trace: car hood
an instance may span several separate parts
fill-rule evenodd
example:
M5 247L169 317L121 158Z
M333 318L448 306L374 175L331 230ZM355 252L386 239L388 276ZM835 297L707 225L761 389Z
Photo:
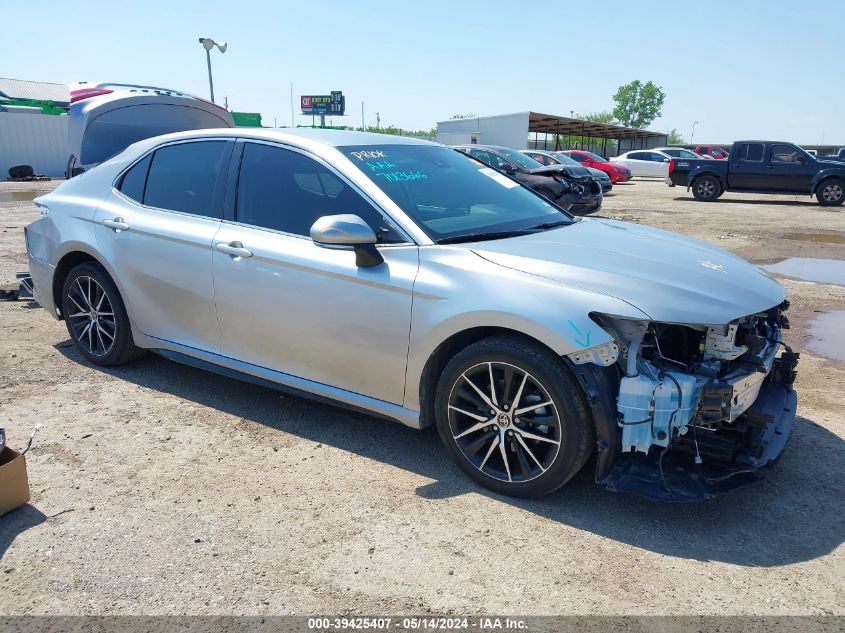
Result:
M493 263L575 287L615 297L629 303L659 322L710 325L725 324L737 318L769 309L781 303L786 295L785 289L757 267L723 249L669 232L630 223L601 219L584 219L571 225L526 236L477 243L471 248L477 255Z
M607 173L603 171L597 169L591 168L586 168L590 174L597 179L602 180L608 180L610 179Z

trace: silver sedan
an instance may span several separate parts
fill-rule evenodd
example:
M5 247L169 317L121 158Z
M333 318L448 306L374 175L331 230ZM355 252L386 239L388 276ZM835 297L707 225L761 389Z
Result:
M224 129L179 133L145 140L35 201L43 216L25 229L36 299L53 316L63 320L81 356L97 366L116 366L138 358L148 350L177 361L363 410L418 428L434 423L448 452L473 480L504 495L539 496L561 487L597 452L595 479L608 487L662 499L699 499L719 493L771 465L783 450L795 417L794 356L779 335L785 325L785 289L754 266L718 248L662 231L602 218L576 219L521 185L469 157L436 144L404 138L352 132Z

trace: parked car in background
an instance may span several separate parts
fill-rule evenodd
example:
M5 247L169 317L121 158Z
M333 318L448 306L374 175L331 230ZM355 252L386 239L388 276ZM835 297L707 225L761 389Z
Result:
M534 160L514 149L498 146L472 144L474 145L455 146L454 149L470 156L501 173L532 189L537 193L547 198L562 208L576 214L582 215L592 213L601 208L603 197L601 185L588 175L577 177L568 175L565 168L561 165L541 166Z
M612 182L609 176L603 171L588 167L585 167L568 156L559 152L555 152L544 150L521 150L522 153L532 158L542 165L561 165L566 169L566 173L571 177L576 178L582 178L585 176L590 176L600 184L602 188L602 193L606 194L612 190Z
M705 156L709 156L715 159L723 160L728 158L729 152L727 148L721 146L703 145L695 146L695 153Z
M79 354L94 365L112 367L137 359L148 349L179 362L369 412L419 429L434 423L447 453L473 481L501 494L535 498L561 487L595 455L595 478L610 489L671 501L700 500L751 480L777 462L794 426L797 398L792 386L797 358L782 342L786 291L780 284L747 262L713 245L642 225L597 218L575 218L510 178L442 145L403 137L334 130L264 130L239 128L171 134L138 142L82 177L70 180L35 201L42 215L25 228L25 241L37 300L49 315L62 319ZM147 463L146 455L127 455L126 460Z
M793 143L766 141L738 141L732 146L729 161L711 161L688 159L672 159L669 177L673 184L686 186L699 201L714 201L726 191L783 194L814 195L822 206L842 205L845 200L845 164L835 161L828 161L817 159Z
M560 153L569 157L584 166L594 168L607 173L613 184L630 180L632 176L630 170L623 166L609 162L604 158L596 154L582 150L563 150Z
M837 154L824 156L821 158L824 160L845 161L845 148L840 148Z
M668 176L669 164L671 157L668 155L656 150L636 150L621 154L621 155L611 158L611 162L622 165L630 170L633 176L644 177L659 177L664 179Z
M673 147L659 147L654 149L672 158L682 158L699 159L703 158L708 159L713 159L713 157L708 155L701 155L691 150L683 148Z
M209 101L170 89L130 84L79 82L71 85L68 138L70 153L66 169L66 177L70 178L110 158L137 141L171 132L215 128L228 128L234 126L231 114L224 108Z

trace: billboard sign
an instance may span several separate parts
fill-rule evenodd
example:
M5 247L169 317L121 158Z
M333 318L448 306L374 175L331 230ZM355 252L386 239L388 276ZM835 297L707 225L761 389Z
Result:
M302 95L300 99L301 103L301 113L304 115L335 115L342 116L345 112L345 98L341 91L332 91L330 95Z

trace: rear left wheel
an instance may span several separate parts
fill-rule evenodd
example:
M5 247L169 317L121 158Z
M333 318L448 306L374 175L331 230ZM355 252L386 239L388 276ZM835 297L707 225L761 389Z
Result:
M703 176L696 179L692 185L692 191L694 196L697 200L709 202L715 200L721 196L722 191L721 185L715 177L709 176Z
M90 361L99 366L118 366L144 355L144 350L134 345L128 315L117 287L103 268L94 262L85 262L72 269L64 281L62 292L62 310L68 331L78 350Z
M449 453L465 473L478 483L498 493L521 497L538 497L552 492L567 482L585 463L594 447L594 431L579 386L558 357L537 344L511 337L490 337L469 346L453 358L440 377L435 398L435 416L439 434Z

